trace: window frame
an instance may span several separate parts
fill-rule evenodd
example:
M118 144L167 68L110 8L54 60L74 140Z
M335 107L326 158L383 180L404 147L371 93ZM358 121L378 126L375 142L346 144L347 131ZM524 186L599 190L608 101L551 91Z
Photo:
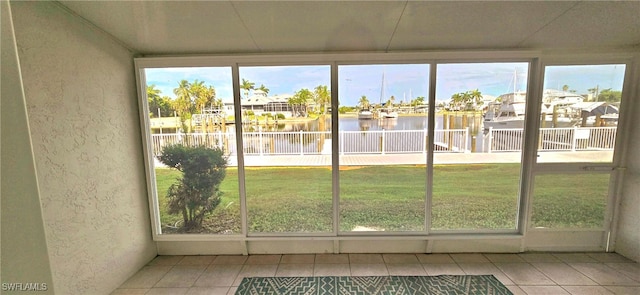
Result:
M553 163L537 162L538 146L540 121L536 120L527 121L529 127L535 131L530 135L534 147L531 156L531 168L528 172L528 182L532 184L526 188L526 199L524 206L526 219L523 220L524 230L529 236L534 236L540 240L540 244L548 243L552 245L554 241L567 238L566 234L573 235L575 244L587 244L596 242L601 238L600 248L609 251L615 243L615 221L619 207L619 197L622 189L621 182L624 169L622 165L627 148L625 142L630 135L629 121L630 110L626 110L633 96L632 89L634 56L628 53L620 52L611 53L607 52L586 53L584 52L571 55L563 53L555 52L546 55L541 59L537 90L538 94L536 104L538 109L536 113L540 117L540 107L544 85L545 68L549 66L591 66L618 64L625 66L618 124L616 130L616 137L612 160L611 162L585 162ZM536 228L532 226L532 221L534 181L536 176L550 174L609 174L610 178L604 219L602 228L595 229L567 228ZM539 247L538 250L565 250L554 246L548 247ZM586 250L594 250L592 247Z
M466 246L481 245L476 250L481 251L487 239L511 249L545 250L539 244L529 243L530 239L548 240L556 236L543 236L552 231L543 231L533 238L530 234L539 230L529 228L533 179L537 174L557 170L556 164L536 163L537 145L530 146L538 140L539 121L533 116L525 116L524 139L521 160L520 193L518 198L517 227L515 231L502 232L477 230L434 233L430 231L433 181L433 150L427 153L427 169L425 209L426 231L413 234L403 232L395 233L356 234L339 231L339 164L338 141L332 141L333 233L329 235L291 234L280 234L264 236L255 236L247 234L247 214L244 178L244 156L238 152L238 171L243 234L225 235L193 234L161 234L159 219L154 167L151 155L151 139L144 68L196 67L231 67L234 105L240 105L239 68L245 66L330 65L332 105L338 105L338 65L377 64L429 64L428 101L430 106L435 106L438 64L455 63L529 62L529 72L527 86L527 114L539 114L545 67L549 65L608 64L626 64L621 105L630 105L633 76L633 52L610 52L578 53L566 51L545 52L533 50L487 50L483 51L465 51L334 53L231 55L219 56L174 56L140 57L134 59L135 75L138 91L141 132L147 184L152 234L154 240L161 243L159 253L190 253L189 251L221 253L239 253L244 254L261 251L275 251L270 246L295 240L301 242L318 242L337 253L355 249L357 243L365 243L371 239L393 242L402 241L418 242L422 252L441 251L448 243L463 240L474 240ZM562 167L578 174L581 166L588 164L599 169L611 169L611 185L608 199L606 228L607 250L615 237L612 227L615 221L622 170L621 165L626 147L624 143L629 135L629 110L621 109L612 164L592 163L581 163ZM186 251L175 245L187 245L183 242L217 242L221 247L216 250L205 250L202 245L191 244ZM435 126L435 107L430 107L428 111L428 126ZM338 126L338 108L331 108L332 126ZM434 127L429 127L428 132L428 145L434 146ZM236 128L236 144L243 147L241 129ZM234 108L236 124L241 117L241 108ZM332 128L332 135L337 137L338 128ZM299 250L284 250L292 253Z

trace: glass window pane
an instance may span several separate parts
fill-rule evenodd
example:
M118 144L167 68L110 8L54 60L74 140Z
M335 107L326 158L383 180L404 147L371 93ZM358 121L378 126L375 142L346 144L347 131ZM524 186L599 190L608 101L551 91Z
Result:
M425 231L426 143L427 125L429 65L419 64L388 64L386 65L344 65L338 67L340 101L339 120L340 182L340 221L339 230L344 232L361 231Z
M330 66L266 66L262 67L240 67L240 78L243 131L246 195L248 215L248 229L250 233L317 233L333 231L332 174L331 163Z
M552 174L548 175L539 175L535 177L532 214L531 219L531 227L538 228L585 228L599 229L603 227L610 179L610 174Z
M237 162L235 148L235 128L233 123L233 105L231 67L201 67L199 68L163 68L145 69L152 152L154 161L156 186L162 234L196 233L207 234L242 234L238 189ZM222 157L222 162L214 161ZM205 148L206 152L197 148Z
M438 64L437 72L436 99L438 104L436 110L434 138L434 157L431 230L440 230L517 229L518 196L519 192L524 119L527 99L526 89L527 83L528 63L520 63L486 63Z
M545 74L543 98L541 113L540 138L538 146L538 163L563 162L612 162L624 76L625 65L614 64L609 65L549 66L545 67Z
M518 207L517 198L519 191L520 163L498 164L487 163L475 164L463 164L434 165L434 179L432 209L432 230L507 229L515 229Z

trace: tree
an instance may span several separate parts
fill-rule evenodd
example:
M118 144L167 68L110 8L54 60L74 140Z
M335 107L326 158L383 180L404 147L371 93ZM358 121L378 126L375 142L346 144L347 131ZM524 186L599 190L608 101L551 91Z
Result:
M208 99L207 96L207 89L204 85L203 81L196 80L189 84L189 92L192 97L192 101L194 105L194 110L196 113L202 110L206 105Z
M478 89L474 89L476 90L469 91L467 92L470 100L467 104L468 106L470 102L472 106L472 108L475 108L482 105L483 103L482 99L483 97L481 93Z
M157 100L157 105L154 105L156 112L159 108L160 112L160 116L163 117L169 117L174 116L174 111L175 111L172 106L172 101L170 97L166 96L163 96ZM151 104L150 107L151 109Z
M358 105L358 106L363 109L365 109L369 108L370 104L370 103L366 96L364 95L363 94L359 100Z
M257 90L260 90L266 93L267 94L269 93L270 89L268 88L263 84L261 84L260 87L257 88Z
M461 105L464 101L465 97L464 97L463 93L456 93L452 95L451 98L450 106L453 106L454 109L459 110Z
M325 85L320 85L314 88L313 98L317 106L319 106L322 113L324 115L330 105L331 96L327 86Z
M178 144L166 146L159 157L160 162L182 172L182 177L175 183L170 186L167 193L169 214L182 214L184 223L182 229L187 230L200 228L205 215L213 211L220 203L222 194L219 189L220 184L226 175L227 160L221 149L211 149L203 146L191 147Z
M597 86L593 88L589 88L588 91L592 96L595 100L598 100L599 92L599 85L595 85Z
M295 92L295 93L293 97L289 99L289 103L295 111L297 107L297 111L294 112L298 115L306 117L307 113L307 109L308 101L313 98L312 97L313 95L310 90L309 90L305 88Z
M205 86L203 81L196 80L190 84L190 92L194 99L195 106L196 112L201 110L208 106L210 107L217 104L216 99L216 92L214 86Z
M148 102L149 110L153 115L153 117L159 117L160 113L159 115L158 111L160 103L160 96L161 90L154 88L157 87L153 84L147 86L146 89Z
M481 92L477 89L458 93L452 95L450 105L452 105L455 110L461 110L464 105L466 110L472 110L476 107L483 104L482 100L482 96Z
M565 84L564 86L563 84L562 90L566 92L569 91L569 86Z
M250 90L254 89L255 83L251 82L248 80L242 79L242 83L240 86L240 88L245 90L245 94L244 98L248 98Z
M190 83L186 80L181 80L178 87L174 89L174 94L177 96L173 103L173 107L176 111L180 117L182 127L183 131L187 132L186 120L191 118L191 114L193 113L194 109L194 105L192 99L191 88Z
M621 91L615 91L610 88L606 89L601 90L597 98L597 101L612 102L620 102L622 93Z
M424 103L425 97L420 96L411 101L413 102L410 104L414 107L414 111L416 110L419 105L423 105Z

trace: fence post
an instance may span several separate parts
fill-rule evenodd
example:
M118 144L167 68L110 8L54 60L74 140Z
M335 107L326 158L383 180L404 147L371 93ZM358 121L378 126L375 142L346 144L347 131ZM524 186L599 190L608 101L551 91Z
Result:
M423 139L424 137L423 154L427 155L426 154L428 143L428 136L427 129L423 129Z
M574 126L573 130L572 139L571 151L574 152L576 151L577 137L577 126Z
M339 133L339 137L340 147L339 154L344 155L344 131L338 131Z
M262 156L264 155L263 148L263 140L262 131L260 127L259 132L259 152L260 156Z
M159 137L158 135L159 143L157 146L159 147L157 154L156 152L156 157L159 153L160 154L161 151L164 146L164 139L162 133ZM154 143L155 145L155 142Z
M492 153L492 149L493 133L493 127L489 127L488 134L488 148L487 146L488 153Z
M300 155L303 155L304 153L303 136L303 132L301 129L299 132L300 148Z
M380 138L380 144L381 154L384 155L385 153L385 144L384 146L385 138L385 129L382 129L382 134Z
M469 127L467 127L465 128L464 141L465 141L464 146L465 147L464 151L465 153L469 153L470 152L469 141Z

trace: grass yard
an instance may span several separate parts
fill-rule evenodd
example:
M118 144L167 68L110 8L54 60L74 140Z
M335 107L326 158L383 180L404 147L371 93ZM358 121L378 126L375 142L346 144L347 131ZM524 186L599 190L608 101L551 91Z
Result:
M425 218L425 189L426 171L425 167L407 166L368 166L357 169L347 169L340 171L340 231L365 230L408 231L423 231Z
M245 168L249 232L332 232L332 203L331 170L325 167L280 167L276 168ZM434 181L432 205L432 229L512 229L516 227L517 198L519 187L519 164L478 164L474 165L435 165L434 170ZM367 166L358 168L350 168L340 171L340 231L363 230L406 231L424 230L425 190L426 173L424 166ZM536 187L533 202L532 227L597 228L603 224L609 177L605 174L580 174L576 175L549 175L536 177ZM206 218L201 233L241 234L241 225L237 168L227 168L227 176L221 185L222 203ZM167 215L165 194L168 188L180 175L179 171L159 168L156 172L161 221L164 233L180 233L181 215Z
M464 165L434 165L434 185L432 203L432 229L439 230L474 229L516 229L516 214L518 206L519 175L520 164L466 164Z

